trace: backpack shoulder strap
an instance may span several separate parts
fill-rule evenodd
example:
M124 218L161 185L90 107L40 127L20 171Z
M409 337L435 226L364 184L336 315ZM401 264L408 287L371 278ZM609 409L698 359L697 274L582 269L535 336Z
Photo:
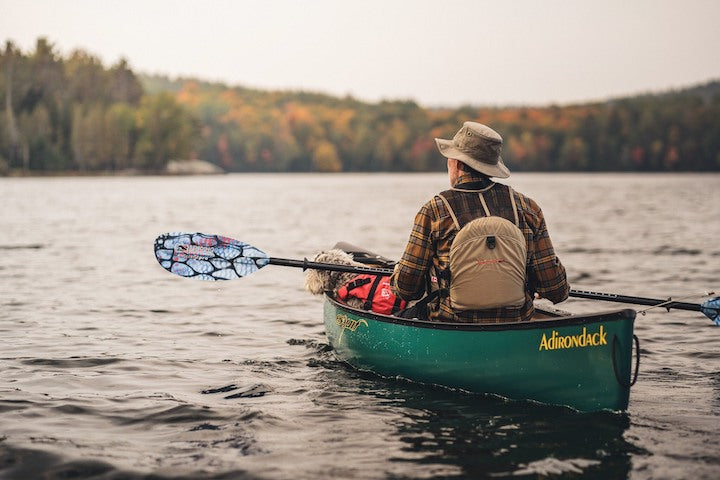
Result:
M508 185L508 190L513 211L515 224L519 229L519 226L520 228L518 211L515 200L515 193L513 189L509 186Z
M458 220L454 211L451 206L449 201L441 194L438 195L445 205L452 219L457 230L460 230L460 226Z
M514 219L514 223L518 228L520 227L518 210L515 199L515 193L513 189L508 185L507 187ZM491 216L486 202L483 195L483 192L478 193L484 210L487 217Z
M518 228L520 227L518 210L515 198L515 191L509 186L507 186L509 197L514 218L514 223ZM461 228L460 224L448 198L446 198L442 193L438 195L446 207L450 215L457 230ZM492 216L487 203L484 197L483 192L490 190L488 188L478 192L478 196L484 211L486 217Z
M486 218L487 217L490 217L491 215L488 207L483 195L483 192L479 192L478 195L485 213Z

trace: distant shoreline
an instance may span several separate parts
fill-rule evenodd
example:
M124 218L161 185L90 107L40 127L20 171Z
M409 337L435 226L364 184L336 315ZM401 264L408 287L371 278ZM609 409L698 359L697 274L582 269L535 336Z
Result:
M295 171L274 172L264 171L233 171L210 174L206 173L175 173L127 170L120 171L89 172L69 171L57 172L37 171L27 172L13 171L0 174L0 179L7 178L82 178L121 177L125 178L136 177L210 177L234 174L251 175L292 175L296 174L305 175L339 175L350 174L385 175L411 175L434 174L445 174L441 171L409 171L405 172L395 171L375 171L307 172ZM711 170L705 171L585 171L576 170L555 171L515 171L511 172L511 176L528 174L561 175L572 174L595 175L611 174L626 175L720 175L720 171Z
M1 176L10 177L90 177L117 176L127 177L136 176L191 176L220 175L228 173L218 166L206 161L198 160L174 160L169 162L164 169L159 171L145 170L134 168L118 170L88 171L73 170L57 171L27 171L20 169L11 169Z

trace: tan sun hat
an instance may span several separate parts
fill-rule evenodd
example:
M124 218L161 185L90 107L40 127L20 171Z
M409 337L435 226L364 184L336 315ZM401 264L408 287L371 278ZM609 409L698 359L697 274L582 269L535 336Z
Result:
M434 138L440 152L443 156L461 161L477 171L490 177L505 178L509 177L510 172L503 162L500 155L503 142L502 138L498 133L488 126L475 122L464 122L463 126L455 135L452 140Z

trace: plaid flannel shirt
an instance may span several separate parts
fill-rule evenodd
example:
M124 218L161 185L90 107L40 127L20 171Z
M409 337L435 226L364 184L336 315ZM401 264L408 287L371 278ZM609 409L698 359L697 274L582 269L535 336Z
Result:
M530 320L534 312L533 301L534 293L555 303L565 300L570 292L565 270L555 254L541 209L533 200L519 193L514 192L519 219L519 227L526 239L527 247L528 273L525 304L520 307L496 308L484 310L459 311L452 308L448 293L441 294L439 302L431 302L429 306L430 320L446 322L471 323L498 323ZM391 278L391 286L397 295L406 300L420 299L426 292L430 279L437 275L441 291L447 292L442 276L433 272L446 272L449 267L449 251L457 231L450 214L440 196L436 196L421 208L416 216L406 249ZM491 181L486 178L464 173L458 180L452 190L441 192L444 197L456 197L455 205L462 207L455 212L462 226L471 220L485 215L478 195L481 191L491 213L514 222L508 187Z

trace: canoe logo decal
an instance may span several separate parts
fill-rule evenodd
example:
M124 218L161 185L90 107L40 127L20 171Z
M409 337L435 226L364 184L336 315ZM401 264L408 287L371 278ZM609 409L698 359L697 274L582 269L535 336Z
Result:
M368 324L366 320L362 319L355 320L343 314L336 314L336 324L342 328L340 336L338 340L341 339L346 329L355 332L361 324L368 328Z
M567 335L561 336L557 331L553 331L549 338L544 332L539 345L539 350L552 350L589 347L607 345L607 333L604 329L604 325L600 325L598 332L588 332L587 327L583 327L582 333L575 335Z

